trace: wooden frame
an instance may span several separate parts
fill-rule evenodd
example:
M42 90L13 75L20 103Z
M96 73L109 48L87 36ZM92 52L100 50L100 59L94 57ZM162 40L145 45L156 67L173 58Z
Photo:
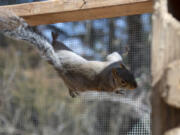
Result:
M153 11L153 4L152 0L97 0L55 0L51 1L37 2L21 4L16 5L0 6L0 9L9 9L16 13L18 15L22 17L31 25L49 24L61 22L75 21L86 20L104 18L106 18L124 16L137 14L148 13Z
M178 0L171 2L167 0L155 0L155 12L153 16L153 26L152 59L152 84L153 88L152 105L152 131L153 135L175 135L180 134L180 98L180 47L180 16L178 7L179 3L177 5ZM153 12L153 0L51 0L53 1L37 2L16 5L0 6L0 9L8 9L13 11L18 15L22 17L31 25L50 24L60 22L87 20L94 19L115 17L131 15Z

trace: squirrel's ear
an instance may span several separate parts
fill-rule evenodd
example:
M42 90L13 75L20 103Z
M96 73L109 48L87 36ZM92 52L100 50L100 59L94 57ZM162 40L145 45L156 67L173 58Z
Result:
M114 77L118 77L118 73L117 68L113 68L112 71L113 78Z
M58 35L57 33L53 32L52 33L52 39L55 40L57 39Z

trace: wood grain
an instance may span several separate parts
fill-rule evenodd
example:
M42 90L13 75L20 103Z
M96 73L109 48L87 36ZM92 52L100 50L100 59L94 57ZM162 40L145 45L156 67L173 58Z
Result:
M166 103L174 107L180 108L180 60L176 60L174 61L169 64L168 65L166 69L165 70L164 76L165 78L164 83L164 87L162 93L161 91L161 95Z
M153 88L152 103L152 131L153 135L164 135L168 131L172 129L177 128L180 124L180 109L177 108L178 104L173 104L177 102L176 97L172 96L168 91L173 89L177 87L173 85L179 84L177 80L179 75L179 71L173 68L179 68L173 64L176 61L180 60L180 23L177 19L173 17L173 14L169 13L168 10L168 0L155 0L155 10L153 16L153 28L152 51L152 61L151 65L152 71L152 84ZM167 102L164 98L166 97L171 97L171 101L174 100L173 102L169 103L171 106L167 104ZM170 63L174 66L171 66L171 71L167 72L166 73L166 68L167 70ZM166 95L165 96L162 94L166 93ZM171 82L174 80L176 82ZM173 80L172 76L174 76ZM179 94L179 91L178 93L175 94Z
M78 21L83 20L87 20L103 18L107 18L123 16L139 14L152 12L153 10L153 6L152 8L153 3L152 0L48 0L50 1L38 2L29 3L14 5L4 6L0 6L0 9L7 9L11 10L17 14L18 15L22 17L31 25L50 24L59 22Z

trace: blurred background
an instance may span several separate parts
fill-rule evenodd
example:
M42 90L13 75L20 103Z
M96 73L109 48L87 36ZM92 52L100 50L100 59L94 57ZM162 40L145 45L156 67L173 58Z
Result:
M71 98L66 87L53 68L39 56L37 50L32 47L27 45L23 42L11 40L0 34L0 135L151 135L151 119L150 121L151 108L149 100L151 91L150 83L151 79L150 72L151 19L151 14L141 14L143 15L126 16L117 18L93 20L89 20L77 22L60 23L48 25L41 25L31 28L52 42L51 31L59 34L58 39L78 54L90 60L103 60L110 52L117 51L122 55L125 63L134 74L139 86L135 91L126 91L123 95L119 95L103 93L90 92L84 93L79 97L75 98ZM33 0L0 0L0 5L19 4L29 2L33 2Z

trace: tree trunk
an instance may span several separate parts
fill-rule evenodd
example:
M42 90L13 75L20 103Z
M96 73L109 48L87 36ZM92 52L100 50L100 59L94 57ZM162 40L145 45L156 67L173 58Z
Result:
M142 66L145 66L140 62L143 62L143 57L141 55L142 52L140 52L140 48L144 47L142 45L143 41L143 37L142 37L144 33L142 26L141 15L135 15L133 16L128 16L127 18L128 34L128 43L127 43L129 48L128 55L128 63L130 66L132 72L135 73L136 70L142 68ZM134 55L135 54L137 55Z
M112 18L110 19L109 20L109 40L108 53L112 53L114 50L114 46L115 34L115 30L114 19Z
M180 87L180 24L178 21L178 13L180 12L180 8L174 5L179 0L155 0L155 9L153 17L153 26L152 59L152 84L153 88L152 103L152 131L153 135L179 135L177 131L177 127L180 126Z

